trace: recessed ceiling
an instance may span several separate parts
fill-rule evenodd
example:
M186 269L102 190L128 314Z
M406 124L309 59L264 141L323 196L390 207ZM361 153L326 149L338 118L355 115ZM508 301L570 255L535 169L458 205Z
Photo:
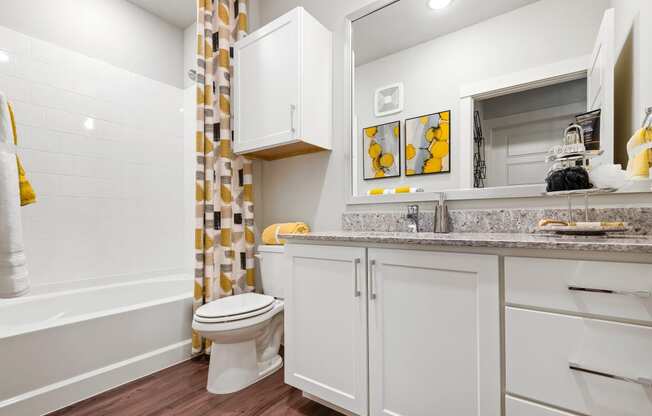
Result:
M196 22L196 0L127 0L159 17L165 21L182 29L184 29Z
M539 0L454 0L450 6L442 10L433 10L428 7L426 0L400 0L382 9L355 21L353 25L353 44L356 66L361 65L408 48L435 38L458 30L538 1Z

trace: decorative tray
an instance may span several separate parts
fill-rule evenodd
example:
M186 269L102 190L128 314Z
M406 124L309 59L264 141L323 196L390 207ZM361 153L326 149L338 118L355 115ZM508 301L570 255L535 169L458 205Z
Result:
M587 236L594 235L604 235L608 233L614 233L625 232L629 230L628 223L600 224L602 223L576 223L570 225L550 224L537 227L537 231L544 232L551 232L563 235L583 235Z

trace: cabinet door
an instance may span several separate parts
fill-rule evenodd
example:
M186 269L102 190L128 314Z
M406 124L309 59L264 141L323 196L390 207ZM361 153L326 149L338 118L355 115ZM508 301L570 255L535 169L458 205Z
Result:
M279 18L235 44L234 51L234 108L235 138L234 151L244 152L291 142L300 136L301 104L300 99L300 22L301 18L299 9L295 9Z
M288 245L291 268L286 286L285 313L285 382L303 391L359 415L367 415L367 377L366 298L365 269L366 261L364 248L307 245Z
M499 416L501 411L499 278L498 260L497 256L380 249L369 249L369 345L370 415L429 416L436 415Z

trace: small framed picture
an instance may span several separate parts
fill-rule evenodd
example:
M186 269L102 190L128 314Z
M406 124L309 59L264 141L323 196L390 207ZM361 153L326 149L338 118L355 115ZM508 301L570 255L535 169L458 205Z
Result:
M400 121L395 121L390 123L368 127L363 129L362 133L363 147L363 168L365 180L398 177L401 175L400 139L401 135L400 126Z
M405 147L404 152L406 161L405 176L451 173L451 110L413 118L405 120Z

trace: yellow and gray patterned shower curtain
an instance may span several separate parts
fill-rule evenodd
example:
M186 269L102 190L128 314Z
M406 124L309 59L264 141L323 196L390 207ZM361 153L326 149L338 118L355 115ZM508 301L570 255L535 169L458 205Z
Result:
M247 0L198 0L197 25L197 129L196 138L197 160L196 183L195 278L194 309L217 298L245 292L253 291L255 287L253 190L251 161L232 152L233 133L231 119L232 44L247 34ZM210 340L203 340L193 331L192 346L194 354L203 351L210 354Z

